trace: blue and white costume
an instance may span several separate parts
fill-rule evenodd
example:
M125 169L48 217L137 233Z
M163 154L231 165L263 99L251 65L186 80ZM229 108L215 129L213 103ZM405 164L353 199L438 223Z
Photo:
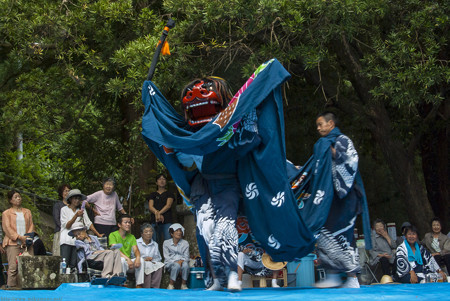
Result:
M354 236L355 222L358 214L363 213L363 225L367 249L371 249L370 232L370 224L368 215L367 202L361 177L358 168L358 155L351 140L336 127L326 136L319 139L314 146L314 154L306 164L300 170L295 181L296 188L293 188L298 199L298 206L306 223L317 239L318 256L326 269L340 272L357 273L360 269L358 252L355 247ZM336 150L334 158L332 157L331 146Z

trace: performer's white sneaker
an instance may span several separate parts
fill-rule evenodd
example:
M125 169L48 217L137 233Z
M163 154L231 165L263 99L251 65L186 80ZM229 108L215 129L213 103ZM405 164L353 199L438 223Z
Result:
M272 279L272 281L271 286L275 288L279 288L280 287L277 283L277 280L276 279Z
M213 285L206 290L211 291L223 291L223 287L221 285L219 281L219 279L214 279Z
M342 281L339 275L337 274L328 273L325 280L317 282L315 285L316 288L333 288L341 286L342 282Z
M360 285L358 281L357 277L348 276L346 281L342 286L342 288L360 288Z
M173 290L174 289L174 285L170 284L169 284L167 288L169 290Z
M237 272L233 272L235 271L229 273L228 282L228 287L227 285L228 290L233 291L241 291L242 289L241 285L239 283L238 276Z

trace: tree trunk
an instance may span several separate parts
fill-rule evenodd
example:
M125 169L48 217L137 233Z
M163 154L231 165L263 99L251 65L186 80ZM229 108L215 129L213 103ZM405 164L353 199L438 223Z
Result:
M390 122L386 110L382 104L373 107L370 113L374 126L371 130L371 134L382 152L391 172L396 185L401 194L411 223L415 225L419 230L421 236L430 231L429 222L433 214L426 194L424 185L418 176L414 166L415 153L408 153L400 141L396 139L392 136Z
M443 233L447 233L449 228L450 182L450 163L449 156L450 150L449 146L450 130L450 126L448 122L450 115L450 101L446 99L441 105L439 109L439 113L433 120L434 125L440 125L433 131L429 131L422 137L421 142L422 166L429 199L433 210L434 215L441 219L443 229ZM429 111L429 105L421 107L421 111Z
M137 190L142 191L149 191L149 183L148 179L151 169L155 170L157 166L155 155L145 146L145 143L142 138L132 143L132 135L136 135L138 133L131 133L129 125L131 125L135 122L140 120L142 114L136 110L136 108L130 100L123 97L120 102L120 107L123 118L122 139L124 143L129 143L130 147L128 150L129 156L130 180L129 185L132 184L132 192L133 196ZM141 148L147 151L144 156L141 152L140 154ZM135 207L134 204L129 203L127 207ZM133 202L142 202L142 200L133 199ZM140 210L145 208L137 208ZM132 179L133 183L130 183ZM129 213L133 215L133 212Z
M371 126L369 126L372 136L381 150L392 174L394 181L403 197L403 202L407 211L411 223L415 224L422 235L429 230L429 221L432 216L432 212L431 207L426 195L424 185L420 178L416 173L414 166L415 158L415 147L408 151L399 139L392 135L391 124L388 113L383 102L373 101L370 91L376 83L371 81L364 76L360 62L360 57L357 50L347 40L344 35L333 46L343 69L347 71L359 101L365 108L366 115L369 116L368 123L372 122ZM360 114L363 112L359 111L354 114Z

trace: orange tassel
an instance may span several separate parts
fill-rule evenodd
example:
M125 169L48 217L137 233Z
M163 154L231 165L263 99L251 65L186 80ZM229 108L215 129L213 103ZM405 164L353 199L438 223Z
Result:
M162 55L171 55L169 47L169 43L166 41L165 41L162 47L161 52ZM159 40L157 46L162 42L160 41Z

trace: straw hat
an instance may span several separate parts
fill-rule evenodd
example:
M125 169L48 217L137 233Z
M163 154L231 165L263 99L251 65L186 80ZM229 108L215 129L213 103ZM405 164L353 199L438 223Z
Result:
M287 262L274 262L270 256L266 253L265 252L262 256L262 262L265 267L270 270L280 270L286 266L287 264Z
M383 275L380 281L381 284L385 284L394 283L394 282L391 276L387 275Z
M399 284L398 282L394 282L391 276L389 275L383 275L380 281L380 283L372 283L375 284Z

